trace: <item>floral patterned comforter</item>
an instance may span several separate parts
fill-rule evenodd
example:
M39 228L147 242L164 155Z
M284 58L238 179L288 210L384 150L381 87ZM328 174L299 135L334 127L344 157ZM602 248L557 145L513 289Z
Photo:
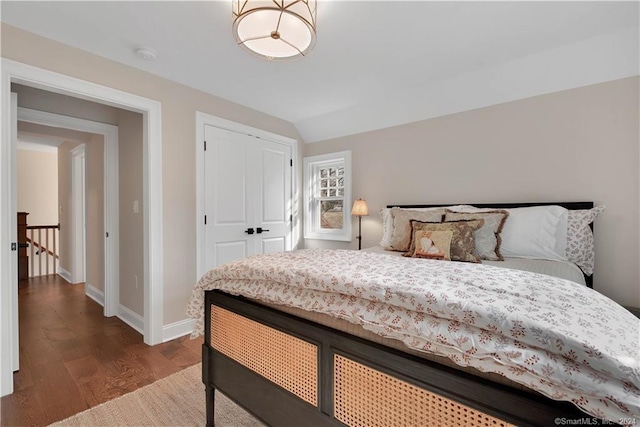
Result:
M193 336L202 335L204 327L204 290L215 289L264 301L322 313L352 322L380 335L400 340L410 348L448 357L457 364L500 374L554 399L571 401L589 414L616 422L631 417L640 425L640 320L619 305L593 290L566 280L539 274L485 265L398 257L382 254L343 250L315 250L310 249L267 255L260 255L227 264L212 270L202 277L195 287L186 313L197 321Z

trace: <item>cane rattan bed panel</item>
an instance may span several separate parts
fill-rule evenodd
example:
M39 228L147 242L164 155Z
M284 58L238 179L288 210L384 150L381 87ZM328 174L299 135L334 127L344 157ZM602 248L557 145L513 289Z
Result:
M340 355L334 355L334 417L348 426L389 427L456 426L483 427L506 427L512 425L461 404L453 400L448 399L401 380Z
M317 346L219 307L214 306L211 310L211 324L218 326L211 331L211 344L213 348L311 404L317 407L318 373L318 351Z

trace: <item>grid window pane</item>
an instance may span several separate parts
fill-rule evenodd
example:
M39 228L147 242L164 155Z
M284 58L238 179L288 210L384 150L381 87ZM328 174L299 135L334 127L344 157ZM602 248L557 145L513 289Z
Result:
M319 178L318 181L319 185L318 186L319 194L317 193L320 197L344 197L344 188L345 184L344 177L344 167L322 167L317 169Z

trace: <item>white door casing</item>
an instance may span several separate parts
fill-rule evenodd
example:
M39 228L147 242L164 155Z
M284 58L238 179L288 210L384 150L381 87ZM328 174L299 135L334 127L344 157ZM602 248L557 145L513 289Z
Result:
M16 151L15 149L17 141L18 103L18 98L16 93L11 93L11 144L14 148L11 155L13 168L11 180L13 181L12 188L13 195L10 203L11 207L11 213L12 233L11 242L17 242L17 164ZM17 256L18 252L12 252L11 261L14 268L11 274L11 283L16 285L16 291L13 292L12 299L12 304L14 308L11 324L12 328L12 341L13 345L11 358L12 358L13 371L19 370L19 331L17 326L19 321L17 285L18 280L17 261ZM3 244L6 241L2 239Z
M82 199L81 227L82 237L82 243L83 251L81 252L82 260L83 282L86 282L87 272L87 241L86 237L87 229L87 189L86 185L87 181L86 158L86 150L85 155L82 157L80 174L82 178L81 181L81 187L80 192Z
M85 144L81 144L70 151L71 161L71 187L72 209L71 221L72 237L71 282L74 284L81 283L86 281L86 237L85 228L86 220L85 183L86 148Z
M162 151L161 104L157 101L146 98L4 58L1 58L0 101L0 243L0 294L0 396L13 393L13 334L17 329L17 322L13 320L17 309L17 259L8 242L16 242L16 176L15 143L11 137L11 104L10 89L11 83L17 83L137 112L143 114L143 194L145 207L143 219L144 227L143 233L145 278L144 283L144 343L152 345L162 342L163 322L163 240L162 201ZM107 248L117 259L118 249L109 238ZM116 218L104 218L110 223L106 230L113 230L112 223ZM110 199L104 204L108 205L118 202ZM113 168L118 166L110 163L104 168ZM109 273L118 275L118 270ZM105 190L105 197L111 194Z
M226 262L256 253L272 252L295 249L297 231L295 217L297 198L295 181L296 169L297 147L296 140L206 114L196 112L196 125L197 263L197 276L200 277L214 265ZM251 235L243 232L252 227L256 232ZM230 207L223 201L225 196L232 202ZM258 234L257 227L268 230ZM225 250L216 252L215 245ZM208 149L204 150L205 141Z

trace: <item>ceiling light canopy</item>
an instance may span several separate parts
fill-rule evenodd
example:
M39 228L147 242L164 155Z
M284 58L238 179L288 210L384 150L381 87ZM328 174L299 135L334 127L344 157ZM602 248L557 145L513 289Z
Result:
M135 55L144 60L149 61L153 61L157 58L158 52L153 49L149 47L139 47L134 50Z
M233 32L238 44L251 53L264 59L273 60L289 60L306 56L316 43L316 0L233 0Z

